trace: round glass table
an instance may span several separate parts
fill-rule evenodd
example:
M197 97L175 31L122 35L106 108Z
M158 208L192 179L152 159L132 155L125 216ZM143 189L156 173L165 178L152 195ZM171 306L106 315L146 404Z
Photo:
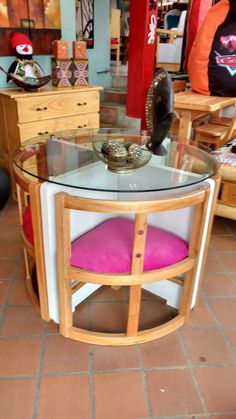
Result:
M213 176L217 170L217 161L205 151L189 145L182 144L166 139L160 149L160 155L153 155L147 148L150 137L138 134L133 131L110 129L108 129L101 129L71 130L35 138L23 143L17 151L13 159L14 164L24 173L41 181L45 181L59 185L89 191L133 193L164 191L193 185ZM112 156L109 165L109 157L101 152L103 143L108 143L116 141L119 145L136 146L141 156L140 162L134 158L125 156L126 160L120 163L112 160L120 159ZM142 152L147 160L142 159ZM140 167L136 167L140 164L144 164Z
M131 131L107 128L109 129L81 129L61 132L40 136L23 143L16 152L13 158L14 173L18 189L24 184L30 196L34 235L34 251L37 270L41 315L45 320L52 319L59 324L56 254L55 195L59 192L64 191L76 196L95 199L117 201L130 201L132 206L132 201L149 201L167 197L177 197L186 192L198 189L202 184L209 192L209 200L204 225L198 268L196 272L195 288L192 304L194 306L204 265L205 258L214 211L219 182L217 161L204 150L188 145L179 143L167 138L160 147L160 155L152 154L149 150L150 137ZM184 239L188 239L192 215L191 211L185 208L172 213L165 212L158 214L158 220L152 224L162 227ZM165 281L146 285L145 289L165 299L170 306L177 307L179 299L179 288L177 283L165 285ZM94 216L84 216L78 230L73 219L71 226L71 239L82 235L103 220ZM96 289L97 285L89 284L87 291L82 297L73 295L72 306L75 307Z

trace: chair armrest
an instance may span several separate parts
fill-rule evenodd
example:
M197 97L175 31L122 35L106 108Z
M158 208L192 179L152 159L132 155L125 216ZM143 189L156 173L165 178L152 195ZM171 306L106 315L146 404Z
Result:
M156 31L158 39L159 38L161 34L166 35L170 36L169 37L169 43L173 43L175 38L178 37L183 37L183 32L181 32L174 30L160 29L157 29Z

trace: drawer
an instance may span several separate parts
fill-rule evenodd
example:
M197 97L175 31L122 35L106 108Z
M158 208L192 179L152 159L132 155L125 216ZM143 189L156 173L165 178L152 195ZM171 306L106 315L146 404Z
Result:
M21 123L35 121L40 121L49 119L69 116L95 112L99 112L99 94L97 91L87 92L76 92L72 94L70 93L66 94L64 93L53 95L48 95L29 98L30 97L16 99L18 118L18 122Z
M32 122L18 125L20 136L20 142L27 140L36 136L67 129L74 129L82 127L86 127L97 128L99 127L99 113L92 113L90 114L75 116L73 116L37 122Z
M82 115L64 118L61 118L55 121L55 130L58 131L68 129L73 129L89 127L94 128L98 128L99 126L99 114L97 113L93 113L91 114Z

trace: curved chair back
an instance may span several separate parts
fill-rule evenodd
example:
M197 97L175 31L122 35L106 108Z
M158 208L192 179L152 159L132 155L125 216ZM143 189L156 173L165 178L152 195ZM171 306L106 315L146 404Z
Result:
M181 12L181 11L177 9L173 9L171 10L165 14L164 19L164 29L173 29L173 28L177 29L179 23Z
M16 185L16 190L21 231L21 235L23 243L24 257L26 276L26 287L29 295L34 306L40 310L41 316L44 320L49 320L48 305L46 282L44 264L44 258L41 217L40 196L39 191L40 185L37 181L37 179L28 178L26 174L20 169L30 157L35 158L37 153L33 151L30 153L22 153L13 165L14 178Z
M147 201L107 201L95 199L80 198L61 192L56 195L57 254L60 318L60 331L62 335L84 342L103 345L128 345L148 341L165 335L175 330L186 322L189 314L193 292L196 269L198 264L199 250L202 238L209 196L209 188L200 185L197 190L170 198ZM72 294L83 292L83 287L88 283L93 284L108 285L112 287L128 286L130 290L129 295L129 304L126 333L100 333L79 328L74 325L72 311ZM142 294L142 285L164 280L174 282L182 286L182 295L177 316L160 326L140 331L139 326L140 309ZM193 214L187 249L187 253L174 261L164 263L158 267L162 250L168 247L172 240L183 240L171 234L149 225L148 219L151 214L158 218L158 212L177 210L191 207ZM71 213L78 210L78 220L81 212L90 212L106 214L108 220L100 224L71 243L70 226ZM125 260L129 259L129 268L121 268L123 262L120 256L121 247ZM177 252L179 247L174 245L171 256ZM127 220L132 214L134 222ZM150 260L150 246L153 252ZM80 256L80 261L75 261L77 256ZM150 242L152 233L154 242ZM108 230L113 223L113 230ZM122 237L116 242L117 236ZM123 223L125 227L118 227ZM129 246L125 245L130 240Z

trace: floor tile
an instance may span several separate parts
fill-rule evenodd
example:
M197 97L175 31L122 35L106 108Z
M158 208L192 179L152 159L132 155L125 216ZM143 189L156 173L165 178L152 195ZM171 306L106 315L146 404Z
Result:
M224 265L225 269L229 272L236 272L236 252L230 252L228 253L224 252L220 252L219 254L219 258L222 262Z
M212 229L212 235L221 234L225 235L226 234L230 234L230 232L227 226L227 221L225 221L225 219L221 217L215 217Z
M11 225L18 225L19 227L19 216L18 211L13 211L3 214L3 218L2 221L4 224Z
M93 354L94 370L108 370L126 368L139 368L139 363L137 351L135 345L132 346L113 347L103 346L93 346Z
M20 230L19 226L10 226L6 224L1 224L0 227L0 236L2 241L8 241L19 242L21 241Z
M96 419L104 419L106 418L113 419L130 418L128 419L146 418L148 413L145 401L144 389L142 379L141 373L137 372L128 372L126 373L94 374L95 398L95 403Z
M56 323L52 321L50 321L46 323L47 331L48 334L56 334L54 333L58 334L59 332L59 325Z
M73 372L88 371L89 367L89 346L83 343L79 342L59 336L47 336L45 346L44 364L43 371L44 374L55 372ZM60 349L58 352L58 347Z
M154 416L168 416L194 414L204 413L190 370L182 370L174 369L176 370L158 371L147 372L147 380Z
M16 280L21 280L25 281L26 277L26 275L25 266L23 260L23 256L22 259L21 263L17 266L16 275Z
M5 376L38 374L40 356L41 346L41 338L32 338L30 339L4 339L0 340L0 375Z
M5 304L6 298L8 293L9 287L11 284L12 283L8 280L0 280L0 305L1 305ZM1 264L1 260L0 262Z
M216 251L223 252L236 250L236 241L235 237L228 235L213 235L210 240L210 242L213 247Z
M235 352L235 357L236 355L236 328L225 328L225 333L229 341Z
M140 345L140 349L142 356L143 366L146 368L160 367L169 366L180 366L186 365L186 361L183 353L177 333L173 333L160 339Z
M1 334L4 336L29 336L35 334L42 334L44 326L44 321L41 319L39 314L33 306L27 306L23 307L20 306L16 307L9 307L2 327Z
M231 298L233 299L227 298L216 298L209 301L209 304L220 323L224 325L234 325L236 320L236 298Z
M227 219L225 219L226 224L227 222L227 227L228 229L231 233L232 234L236 235L236 225L235 220Z
M205 292L208 297L225 296L231 296L235 295L236 297L236 282L231 281L231 280L230 276L225 273L219 273L221 274L215 273L207 273L204 275L203 284L203 288Z
M33 416L33 411L35 388L36 386L35 379L30 378L24 379L20 379L0 380L0 401L1 411L0 415L1 419L31 419Z
M15 261L14 261L11 259L1 259L0 264L0 279L11 279L13 275L15 268Z
M139 326L139 330L143 330L155 327L165 323L173 318L177 315L177 311L166 305L165 301L161 299L155 299L153 300L145 300L141 302L140 317Z
M38 414L37 419L67 419L90 419L90 409L89 386L89 380L88 376L58 376L56 377L43 377L41 381Z
M4 215L9 213L14 212L18 213L18 206L16 200L12 200L14 199L10 197L7 203L2 212L3 214Z
M199 300L194 308L191 310L190 314L189 319L186 325L188 328L188 326L192 327L194 326L198 327L205 326L207 327L216 325L216 323L213 317L209 308L204 300Z
M124 302L113 302L101 303L99 302L91 304L91 324L92 330L97 331L105 332L120 331L122 332L126 330L128 309L128 304Z
M224 338L219 330L215 329L207 329L199 330L193 329L189 328L181 331L184 341L186 347L193 365L204 364L217 364L227 363L233 361L233 360L227 345L224 340Z
M90 322L89 311L89 305L86 301L81 303L76 307L76 308L73 314L73 325L77 327L79 327L83 329L89 329Z
M226 415L228 414L210 416L210 418L208 419L236 419L236 413L234 414Z
M217 255L211 252L208 252L208 253L205 266L205 272L225 272L225 268L222 262L218 257Z
M235 383L236 385L236 366L228 366L223 368L221 367L196 368L195 371L201 390L203 396L209 413L225 413L230 412L228 413L236 412Z
M0 246L0 258L11 258L16 259L16 257L20 254L22 246L22 245L20 242L4 241L4 246Z
M9 303L11 305L30 305L32 304L27 291L25 281L20 280L16 280L13 287L12 292L12 294Z

